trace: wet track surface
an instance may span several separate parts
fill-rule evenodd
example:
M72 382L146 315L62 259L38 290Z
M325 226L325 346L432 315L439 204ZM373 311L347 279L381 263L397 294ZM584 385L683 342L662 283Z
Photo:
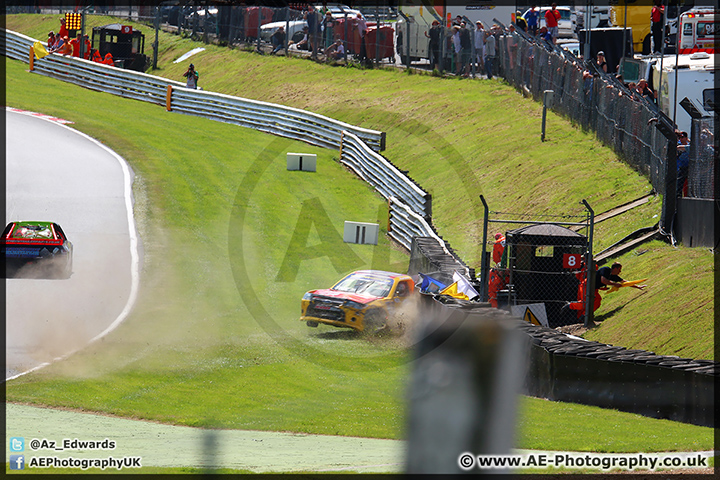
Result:
M46 220L59 223L74 246L73 273L69 279L32 278L39 276L31 269L21 272L21 278L6 278L6 379L83 347L92 339L106 330L127 310L137 276L132 274L134 229L128 211L129 173L115 155L87 137L58 123L14 112L6 112L6 221L29 220Z

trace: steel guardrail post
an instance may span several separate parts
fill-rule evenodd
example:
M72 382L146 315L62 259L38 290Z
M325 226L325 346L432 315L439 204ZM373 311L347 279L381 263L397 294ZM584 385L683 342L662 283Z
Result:
M593 257L593 246L594 212L587 201L583 198L582 202L588 211L589 217L588 246L585 264L586 264L586 273L585 310L585 315L584 324L585 328L590 328L594 323L594 307L595 285L595 267Z
M481 253L481 289L480 294L482 301L488 301L488 276L489 270L488 259L486 253L488 224L489 220L489 207L483 195L479 195L480 199L483 205L484 210L483 231L483 243Z

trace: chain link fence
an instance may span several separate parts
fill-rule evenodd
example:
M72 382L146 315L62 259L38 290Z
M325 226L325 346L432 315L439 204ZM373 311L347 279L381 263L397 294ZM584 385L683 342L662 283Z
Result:
M496 57L494 63L495 73L537 101L541 101L545 90L554 91L552 104L547 106L564 116L584 130L594 131L599 140L612 148L621 159L649 179L655 190L661 195L665 194L668 140L653 124L659 113L655 104L631 91L613 75L599 70L593 62L585 63L568 51L519 31L511 32L498 21ZM252 6L221 5L209 7L194 2L184 5L135 6L131 7L90 6L82 11L87 14L110 15L135 21L198 40L269 54L312 56L313 52L307 45L316 45L318 59L329 60L325 52L337 38L343 41L345 54L335 59L349 63L357 61L396 64L394 20L398 17L396 10L385 6L370 6L361 8L368 25L367 35L361 40L355 19L359 10L331 6L329 19L325 20L325 12L317 12L318 27L316 36L303 43L303 28L308 26L306 4L279 8ZM689 170L687 196L699 198L713 198L713 169L716 149L711 139L694 135L698 145ZM440 69L444 71L456 72L459 57L454 53L451 28L443 28ZM6 7L7 13L64 13L75 11L74 6L42 7L25 5ZM469 71L474 76L484 72L482 59L478 59L475 43L475 26L468 24L472 40ZM282 25L286 32L283 45L274 44L271 35ZM397 48L402 57L402 43L398 37Z
M718 140L714 133L714 117L704 117L699 119L694 119L692 123L692 135L693 141L690 146L688 172L688 183L687 196L695 198L710 199L715 198L715 166L717 162Z
M193 6L162 6L153 14L158 16L159 25L163 30L186 35L198 40L234 46L266 54L322 56L326 60L342 61L395 62L394 43L394 29L389 25L393 15L386 9L367 8L364 12L340 6L332 6L327 9L309 10L307 6L291 7L241 6L224 5L204 10ZM362 15L366 23L367 32L363 37L359 28L358 13ZM337 52L337 47L330 48L337 40L341 40L344 50L341 54ZM151 25L156 19L152 15L138 20ZM284 36L272 37L282 27Z
M482 296L488 300L492 307L509 310L516 315L525 316L525 320L551 328L585 322L585 291L578 287L588 279L584 264L591 249L593 218L590 210L584 215L532 215L486 210L483 243L484 259L481 269ZM522 313L523 309L517 310L517 306L525 306L533 312L531 316ZM562 308L569 302L573 303L570 308Z
M343 55L333 55L332 60L350 63L361 61L367 64L395 63L394 39L395 35L392 25L397 15L396 10L388 7L365 7L359 10L331 4L327 10L320 8L315 11L316 30L314 34L308 22L308 4L284 7L232 5L217 5L209 6L200 2L191 2L185 5L91 6L78 10L72 5L52 7L18 6L5 8L7 13L28 13L63 14L77 11L90 15L107 15L130 20L206 43L214 43L265 54L308 56L318 55L320 59L331 60L325 51L338 39L342 40L345 51ZM367 33L362 37L356 20L358 12L362 15L366 23ZM282 26L285 33L284 39L279 43L271 36Z
M667 140L660 131L653 127L653 121L658 115L657 107L651 102L630 91L612 75L597 69L594 64L586 65L571 53L556 46L552 46L543 40L531 37L517 31L500 35L498 39L498 62L501 67L501 75L514 86L540 102L544 91L551 89L554 93L551 108L585 130L594 131L600 141L609 146L627 163L639 172L649 178L657 192L664 194L667 162Z

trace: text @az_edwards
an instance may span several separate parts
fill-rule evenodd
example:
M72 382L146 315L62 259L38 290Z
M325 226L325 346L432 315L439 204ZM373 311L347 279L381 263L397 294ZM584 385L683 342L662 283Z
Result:
M116 442L106 438L102 440L81 440L76 438L74 439L64 439L59 442L42 438L44 439L32 439L29 443L30 449L35 451L42 450L64 451L69 450L114 450L116 447Z

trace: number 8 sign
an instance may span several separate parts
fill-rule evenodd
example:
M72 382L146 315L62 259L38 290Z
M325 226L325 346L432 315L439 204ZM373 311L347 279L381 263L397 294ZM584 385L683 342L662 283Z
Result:
M567 254L567 253L563 255L563 268L570 269L579 269L582 261L582 254Z

